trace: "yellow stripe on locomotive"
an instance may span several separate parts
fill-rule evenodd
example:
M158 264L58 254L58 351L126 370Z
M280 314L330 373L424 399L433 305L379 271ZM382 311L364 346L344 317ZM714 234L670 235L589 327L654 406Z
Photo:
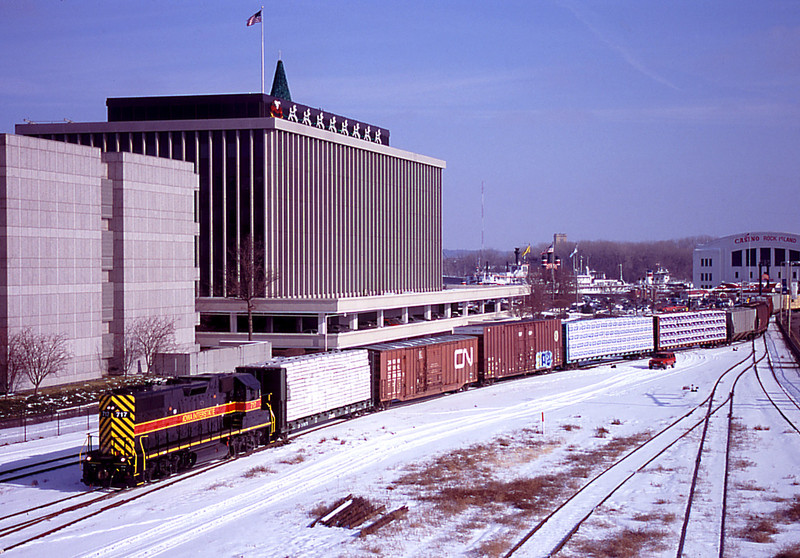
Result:
M136 417L135 396L131 395L119 395L112 394L101 397L99 422L100 450L107 455L133 457L135 453L135 442L134 437Z

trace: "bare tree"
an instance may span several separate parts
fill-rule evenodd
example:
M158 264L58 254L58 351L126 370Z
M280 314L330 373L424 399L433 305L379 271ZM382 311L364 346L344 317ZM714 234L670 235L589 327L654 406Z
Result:
M30 329L26 329L19 332L17 342L17 348L19 352L18 363L25 375L34 387L34 396L38 395L38 390L42 382L49 376L58 375L66 366L72 356L68 346L68 340L64 334L37 334Z
M532 265L526 279L528 289L526 295L518 299L513 311L516 316L538 318L549 310L563 309L570 306L576 299L576 279L572 272L562 268L556 269L547 269Z
M532 268L526 278L528 288L528 292L522 302L522 315L534 318L538 318L549 308L549 304L546 281L542 270Z
M255 243L250 235L246 235L236 249L232 249L229 253L229 261L227 279L227 295L245 302L248 316L248 341L253 339L253 313L256 299L267 297L269 286L277 279L277 275L272 271L267 269L263 243Z
M115 353L124 376L127 376L136 361L143 356L141 348L140 340L143 336L136 333L139 329L144 327L139 324L138 320L126 325L124 334L116 339Z
M24 376L24 370L21 360L20 333L18 332L9 336L0 343L0 371L2 374L2 387L6 396L11 392L15 391L20 381Z
M122 343L122 364L125 375L135 361L140 358L144 359L148 372L151 372L156 353L172 351L176 345L175 338L176 327L174 318L163 316L148 316L135 319L126 329Z

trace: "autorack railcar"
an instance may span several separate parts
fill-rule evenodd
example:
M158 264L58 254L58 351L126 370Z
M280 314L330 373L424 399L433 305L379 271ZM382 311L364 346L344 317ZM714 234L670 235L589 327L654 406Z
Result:
M655 349L653 317L634 317L604 318L564 322L564 363L570 365L615 357L630 357L648 354Z
M262 392L269 395L275 418L276 435L284 436L301 429L331 419L355 414L373 408L372 379L367 351L362 349L321 353L290 357L279 357L265 363L238 367L237 372L251 374L261 386Z

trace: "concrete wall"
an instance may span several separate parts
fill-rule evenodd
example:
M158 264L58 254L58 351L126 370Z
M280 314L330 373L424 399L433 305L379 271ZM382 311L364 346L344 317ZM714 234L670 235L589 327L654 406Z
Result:
M192 350L194 346L194 328L198 318L195 309L195 282L197 278L195 263L195 243L198 227L194 220L194 198L199 184L191 164L128 153L103 153L103 159L108 165L109 178L113 181L114 198L111 225L114 235L114 261L111 280L114 285L114 319L111 332L120 337L126 326L139 317L164 316L175 320L177 345L184 350Z
M0 138L0 273L0 329L3 336L29 327L37 334L64 334L74 357L61 377L49 377L43 385L100 377L101 329L101 179L105 177L105 167L101 161L99 149L25 137L2 134Z
M272 358L272 348L269 342L259 342L208 350L200 352L157 354L154 364L154 373L169 376L192 375L220 372L231 372L238 366L243 366L266 361Z

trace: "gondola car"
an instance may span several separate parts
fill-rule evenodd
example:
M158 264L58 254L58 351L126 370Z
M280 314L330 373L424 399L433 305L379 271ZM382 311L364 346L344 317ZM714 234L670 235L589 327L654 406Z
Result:
M199 458L225 454L233 456L250 450L259 444L268 443L274 431L274 418L269 402L261 397L261 386L251 374L228 373L176 378L165 384L116 389L102 396L99 405L99 448L89 451L83 461L83 482L88 485L133 485L159 478L193 466Z

